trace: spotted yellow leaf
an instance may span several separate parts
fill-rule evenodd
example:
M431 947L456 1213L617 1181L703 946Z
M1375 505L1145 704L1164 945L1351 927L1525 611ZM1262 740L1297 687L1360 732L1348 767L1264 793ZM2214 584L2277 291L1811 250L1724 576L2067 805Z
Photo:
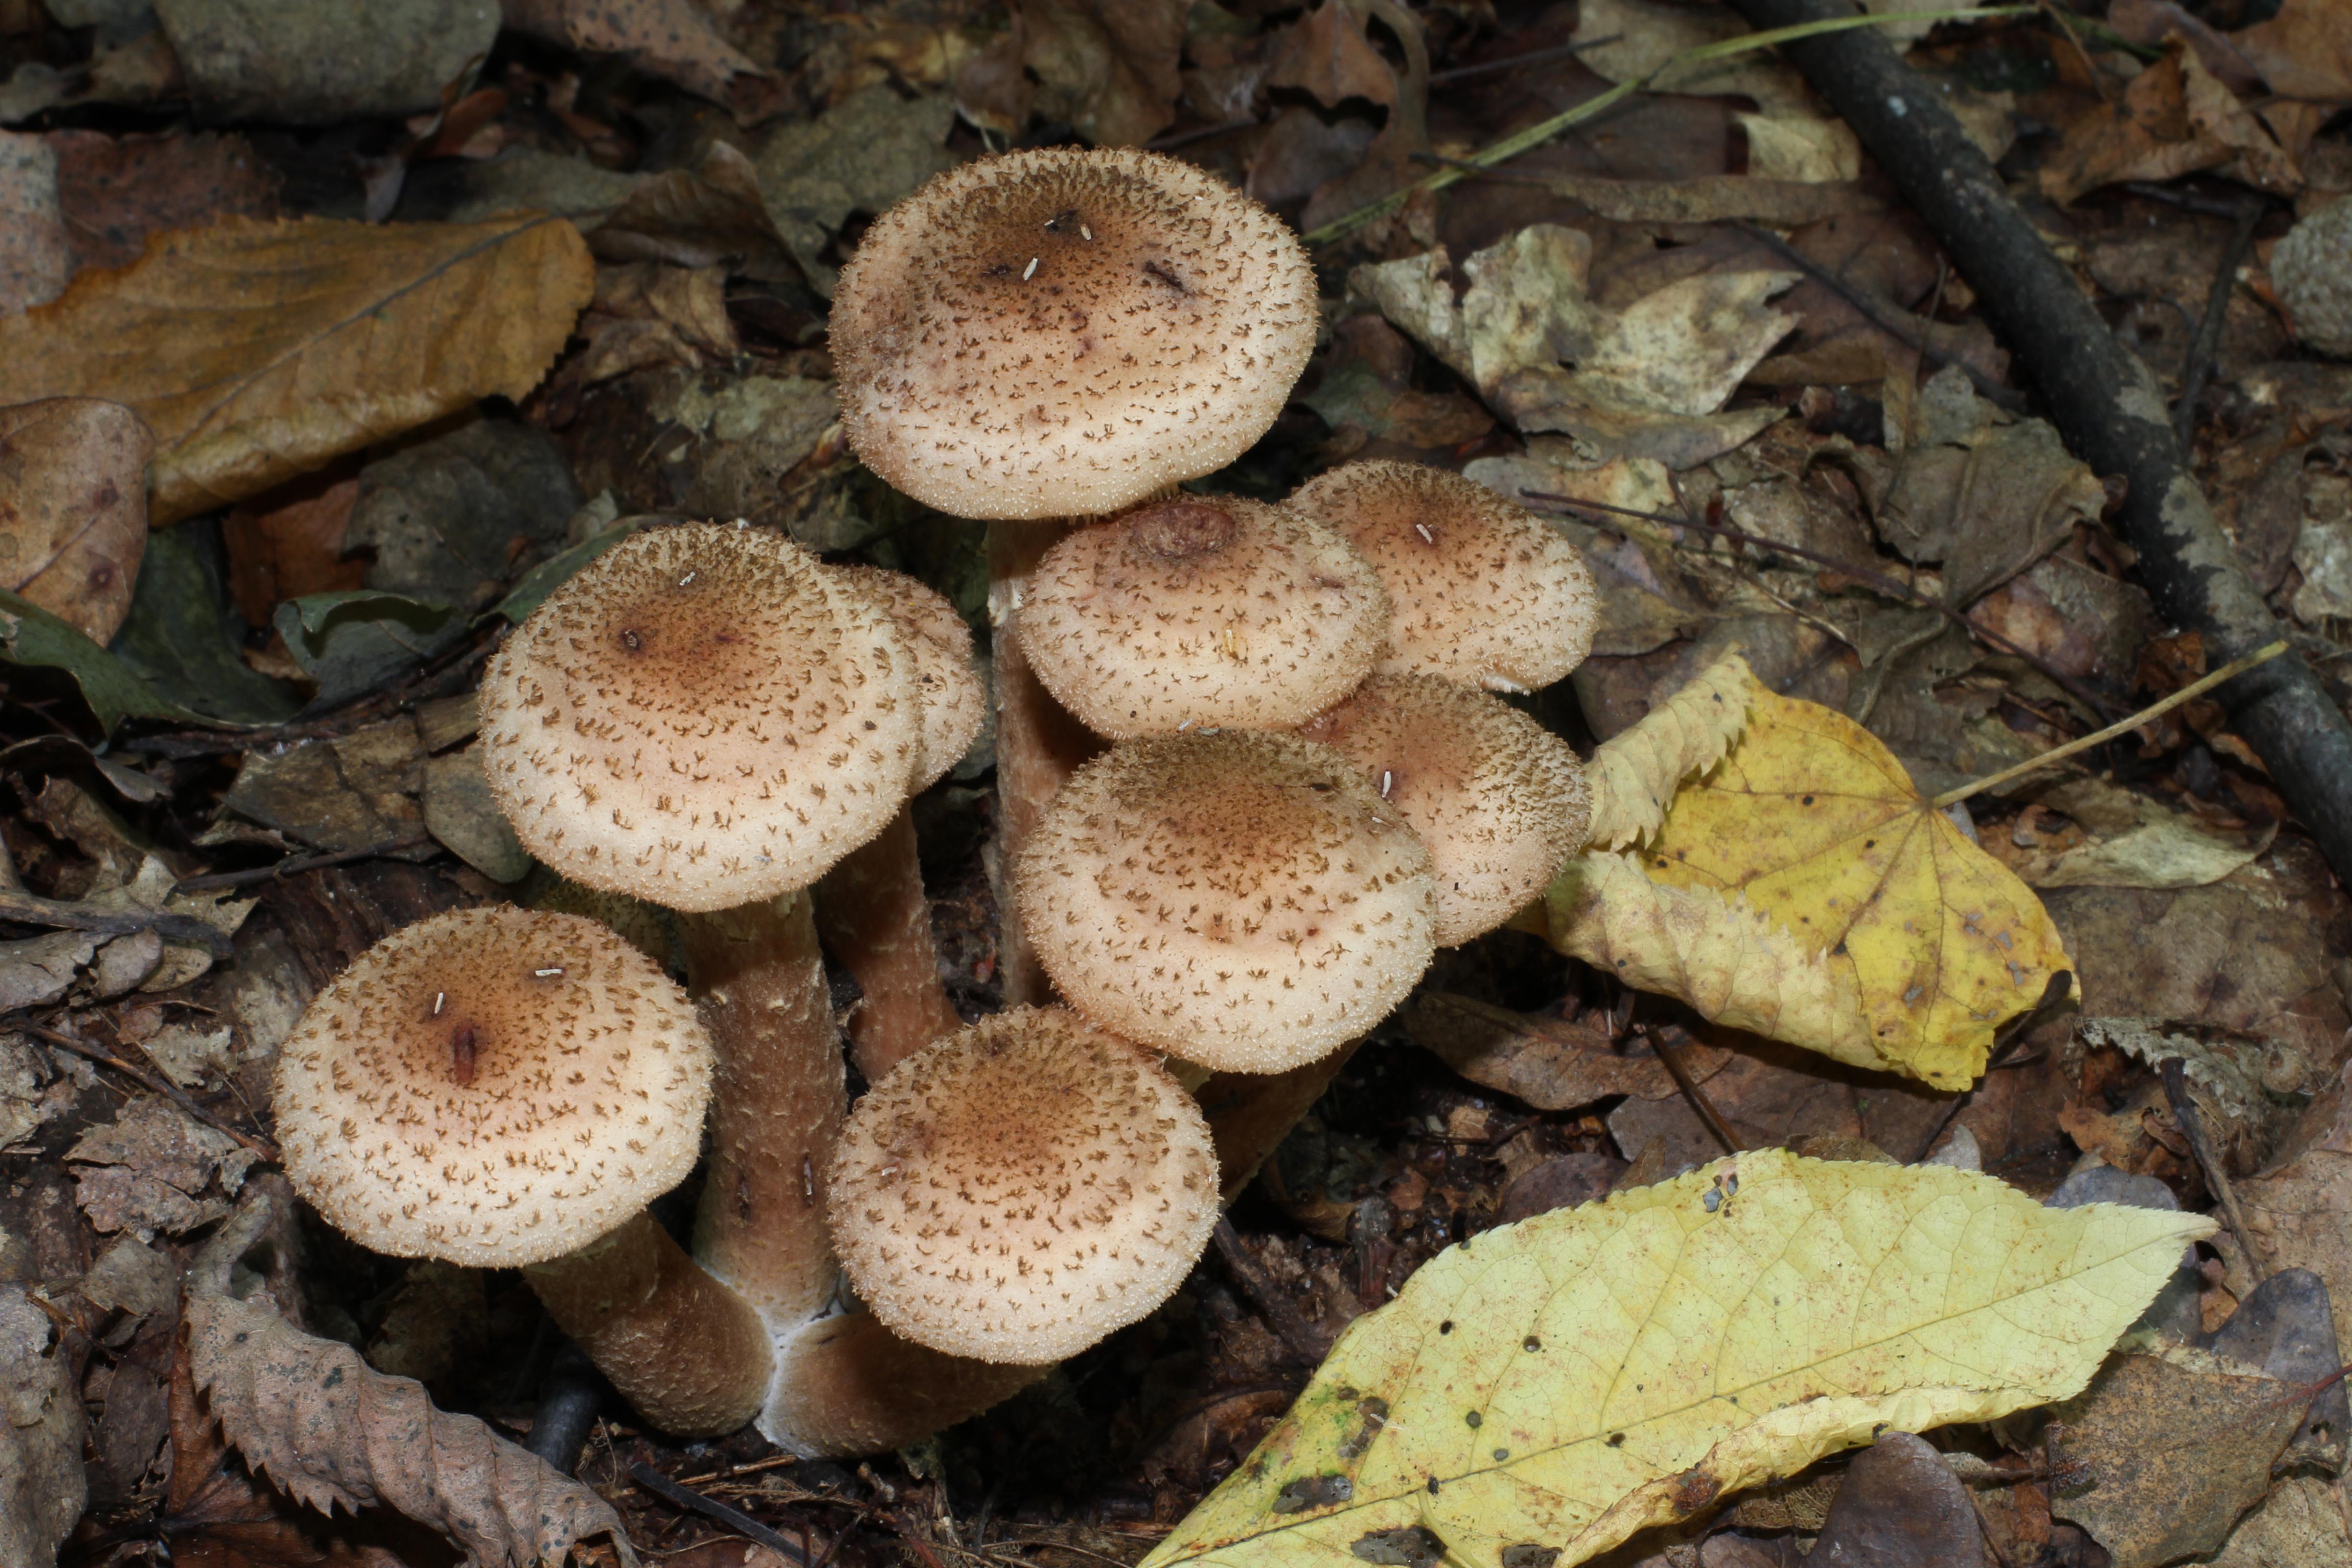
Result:
M1445 1251L1416 1273L1395 1301L1351 1324L1293 1409L1239 1470L1177 1528L1141 1568L1359 1568L1362 1563L1427 1568L1568 1568L1646 1528L1705 1511L1720 1497L1895 1429L1980 1420L2074 1394L2210 1222L2193 1215L2109 1205L2049 1210L1993 1178L1948 1168L1823 1162L1769 1150L1740 1154L1669 1182L1500 1228Z
M1876 738L1833 710L1769 692L1732 656L1698 679L1709 711L1738 705L1742 688L1748 722L1718 763L1684 782L1654 830L1621 857L1597 847L1573 861L1547 894L1549 936L1560 950L1621 974L1630 984L1682 998L1705 1016L1870 1068L1905 1073L1942 1089L1963 1089L1980 1074L1999 1024L2035 1005L2068 961L2057 929L2032 891L1919 795L1901 764ZM1679 694L1611 746L1659 721L1670 729L1655 753L1688 755L1689 706Z

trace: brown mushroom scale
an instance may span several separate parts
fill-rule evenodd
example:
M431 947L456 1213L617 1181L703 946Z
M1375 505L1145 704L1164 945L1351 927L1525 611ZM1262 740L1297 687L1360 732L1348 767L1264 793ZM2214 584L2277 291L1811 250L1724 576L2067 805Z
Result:
M1293 736L1228 730L1125 742L1078 772L1045 813L1022 858L1017 893L1045 967L1071 1004L1115 1032L1221 1071L1277 1072L1323 1056L1377 1023L1402 999L1432 958L1435 904L1428 850L1343 754Z
M608 1232L684 1177L695 1159L710 1077L709 1051L689 1001L650 961L605 928L583 918L500 907L446 913L395 932L320 994L282 1048L274 1099L289 1175L333 1225L380 1251L504 1268L559 1257Z
M1505 692L1535 690L1571 673L1589 654L1598 622L1598 597L1589 568L1572 543L1545 521L1457 473L1393 461L1362 461L1332 469L1296 491L1285 503L1336 528L1375 567L1394 603L1391 651L1379 667L1387 673L1425 673Z
M1093 731L1116 738L1173 731L1194 724L1288 729L1339 699L1370 670L1385 642L1390 603L1375 572L1334 531L1286 509L1234 498L1183 498L1146 504L1072 534L1049 551L1034 575L1016 625L1023 649L1046 689Z
M949 1353L1003 1363L1042 1364L1071 1354L1151 1310L1180 1284L1204 1245L1218 1211L1215 1154L1199 1110L1149 1053L1062 1010L1021 1008L995 1016L929 1047L878 1083L854 1109L832 1166L830 1209L836 1243L850 1278L878 1317L909 1340Z
M482 685L482 726L489 785L526 847L577 881L692 911L730 908L800 887L881 828L902 801L920 739L912 660L880 603L833 574L786 538L766 531L698 523L645 531L612 548L554 595L502 647Z
M1273 422L1313 346L1317 289L1304 252L1277 218L1191 164L1135 150L1042 149L981 160L937 177L874 224L844 270L830 326L845 430L861 458L893 486L940 510L968 517L1032 518L1103 513L1233 460Z

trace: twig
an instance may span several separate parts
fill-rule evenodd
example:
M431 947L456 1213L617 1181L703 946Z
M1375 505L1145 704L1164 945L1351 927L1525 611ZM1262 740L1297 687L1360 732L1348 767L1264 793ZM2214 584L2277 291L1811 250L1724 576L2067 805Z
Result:
M52 1046L67 1050L93 1063L112 1068L153 1092L168 1098L187 1113L271 1163L278 1163L281 1156L276 1145L268 1139L247 1134L216 1117L166 1078L145 1070L100 1047L28 1020L20 1019L6 1026L20 1029Z
M2264 207L2261 202L2250 199L2240 207L2185 365L2181 391L2172 411L2173 430L2184 451L2191 448L2196 429L2198 407L2209 379L2225 323L2228 304L2235 292L2237 273L2249 251Z
M1429 79L1429 87L1433 89L1448 87L1483 76L1571 57L1581 52L1622 41L1622 33L1535 50L1507 58L1468 65L1433 73Z
M1663 1024L1654 1028L1643 1025L1641 1031L1648 1035L1656 1056L1713 1136L1730 1154L1743 1152L1746 1147L1677 1058L1681 1040L1688 1038L1687 1032L1674 1024Z
M1975 366L1937 352L1927 331L1918 329L1899 309L1849 282L1841 274L1802 253L1780 236L1746 220L1733 220L1735 227L1830 289L1878 327L1938 366L1956 365L1963 371L1979 395L2009 413L2021 413L2028 402L2016 389L2003 385ZM1944 284L1939 274L1937 288L1939 295Z
M173 891L183 894L223 889L278 879L301 872L335 867L368 858L395 857L400 851L421 847L436 843L427 835L384 845L289 858L268 866L192 877L175 883Z
M1213 1234L1216 1249L1231 1273L1286 1347L1311 1365L1322 1361L1323 1350L1310 1326L1237 1237L1229 1220L1221 1215Z
M1255 116L1245 116L1218 123L1165 134L1144 142L1145 149L1151 151L1170 151L1226 133L1257 127L1263 122Z
M2074 978L2070 971L2058 970L2046 980L2043 994L2032 1009L2011 1020L1996 1036L1988 1056L1984 1075L2007 1065L2009 1054L2032 1028L2072 994ZM1973 1084L1949 1099L1906 1163L1916 1164L1927 1157L1959 1110L1973 1094L1978 1084Z
M0 921L121 936L152 930L165 940L181 945L202 946L216 959L229 957L234 949L230 935L194 917L151 910L103 909L82 901L45 899L13 887L0 887Z
M635 1483L675 1505L699 1513L777 1552L805 1568L814 1568L807 1555L783 1535L740 1510L668 1479L642 1460L630 1463L626 1471Z
M2231 1228L2257 1285L2268 1275L2256 1250L2254 1237L2248 1227L2233 1186L2221 1162L2211 1148L2186 1080L2184 1060L2178 1057L2168 1057L2158 1063L2158 1072L2176 1121L2191 1149L2210 1187L2220 1199Z
M1522 489L1521 499L1641 518L1672 527L1690 528L1740 543L1825 566L1885 595L1936 612L1998 651L2021 659L2053 681L2094 715L2116 713L2117 706L1999 633L1974 621L1945 603L1929 598L1895 579L1856 563L1721 525L1554 493Z
M2281 623L2219 523L2170 426L2161 391L2145 363L2126 348L1960 125L1944 96L1903 61L1884 37L1865 29L1793 43L1787 54L1847 122L1974 289L1980 310L2012 353L2070 450L2099 474L2125 480L2114 525L2138 554L2137 568L2164 620L2200 633L2216 659L2233 659L2278 639ZM2303 659L2290 655L2244 677L2225 691L2233 728L2257 752L2273 784L2340 878L2352 878L2352 726ZM1849 15L1845 0L1729 0L1749 25L1767 28Z
M2163 714L2216 687L2289 651L2287 643L2282 639L2222 667L2157 702L2102 730L2067 742L2015 765L1936 795L1927 804L1939 810L2059 762L2137 729Z

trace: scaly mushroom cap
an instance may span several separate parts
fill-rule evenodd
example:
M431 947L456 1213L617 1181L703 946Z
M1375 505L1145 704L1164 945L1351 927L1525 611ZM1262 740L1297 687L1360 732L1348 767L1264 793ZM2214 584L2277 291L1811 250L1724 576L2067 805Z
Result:
M1567 743L1489 694L1430 675L1374 675L1339 706L1299 729L1302 735L1334 747L1358 763L1378 793L1422 837L1432 857L1437 895L1436 944L1455 946L1500 925L1544 889L1584 841L1591 804L1580 761Z
M1432 958L1436 906L1428 850L1345 756L1296 736L1223 730L1124 742L1075 773L1043 815L1022 856L1015 885L1021 915L1045 971L1071 1005L1114 1032L1220 1071L1276 1073L1320 1058L1379 1023L1409 992Z
M919 700L919 742L909 794L920 794L962 760L978 736L985 717L986 688L976 662L970 626L946 597L907 574L872 566L845 566L833 569L881 602L912 657Z
M1344 535L1378 572L1393 602L1391 650L1379 667L1385 673L1425 673L1503 692L1534 690L1569 675L1589 654L1598 624L1598 597L1590 570L1572 543L1541 519L1457 473L1392 461L1363 461L1331 469L1295 492L1285 504L1325 521Z
M688 997L649 959L597 921L568 914L495 907L450 911L407 926L368 950L313 1000L281 1049L272 1100L287 1173L298 1190L339 1230L377 1251L478 1267L514 1267L560 1258L611 1231L687 1175L698 1156L712 1069L711 1047Z
M904 800L921 739L914 661L884 607L779 533L740 526L694 524L644 531L614 546L552 593L492 659L479 689L487 779L525 847L564 877L690 912L731 908L805 886L882 828Z
M1174 731L1193 725L1289 729L1342 697L1369 673L1386 642L1389 603L1376 574L1334 531L1286 509L1234 498L1184 497L1148 503L1069 535L1047 552L1032 578L1015 623L1022 647L1045 687L1090 729L1115 739Z
M1232 462L1270 427L1313 349L1318 290L1306 252L1279 219L1197 167L1140 150L1048 148L982 159L939 175L885 214L866 234L841 276L829 326L844 427L859 458L897 489L940 510L970 518L1030 519L1104 513Z
M898 1334L942 1352L1001 1363L1042 1364L1065 1358L1147 1314L1176 1289L1204 1247L1219 1210L1216 1156L1200 1110L1149 1053L1062 1009L1023 1008L997 1015L929 1045L882 1079L853 1109L831 1163L828 1212L838 1255L863 1300Z

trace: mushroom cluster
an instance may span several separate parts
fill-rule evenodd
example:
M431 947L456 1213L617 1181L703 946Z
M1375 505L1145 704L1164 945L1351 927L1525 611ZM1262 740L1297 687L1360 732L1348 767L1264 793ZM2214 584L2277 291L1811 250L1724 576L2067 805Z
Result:
M987 700L967 627L945 600L899 574L824 564L773 531L705 522L645 529L551 593L492 659L480 691L486 774L524 846L575 889L549 910L479 910L418 923L367 952L312 1005L280 1062L276 1098L294 1181L332 1223L386 1252L522 1267L551 1314L655 1426L719 1434L747 1421L798 1454L850 1454L906 1444L986 1407L1169 1297L1203 1248L1219 1208L1443 947L1496 928L1582 843L1588 802L1574 752L1494 695L1559 679L1590 647L1594 595L1583 563L1552 527L1454 475L1400 464L1349 464L1276 505L1176 489L1235 459L1271 426L1315 342L1317 290L1304 250L1264 209L1191 166L1146 153L1046 150L985 159L939 177L876 223L844 271L831 326L845 430L872 469L938 510L990 521L1005 1012L964 1026L940 985L906 805L971 745ZM676 917L689 987L593 919L597 900L640 900ZM709 1148L690 1249L645 1212L692 1166L708 1110ZM863 992L846 1031L869 1091L850 1108L826 952Z

